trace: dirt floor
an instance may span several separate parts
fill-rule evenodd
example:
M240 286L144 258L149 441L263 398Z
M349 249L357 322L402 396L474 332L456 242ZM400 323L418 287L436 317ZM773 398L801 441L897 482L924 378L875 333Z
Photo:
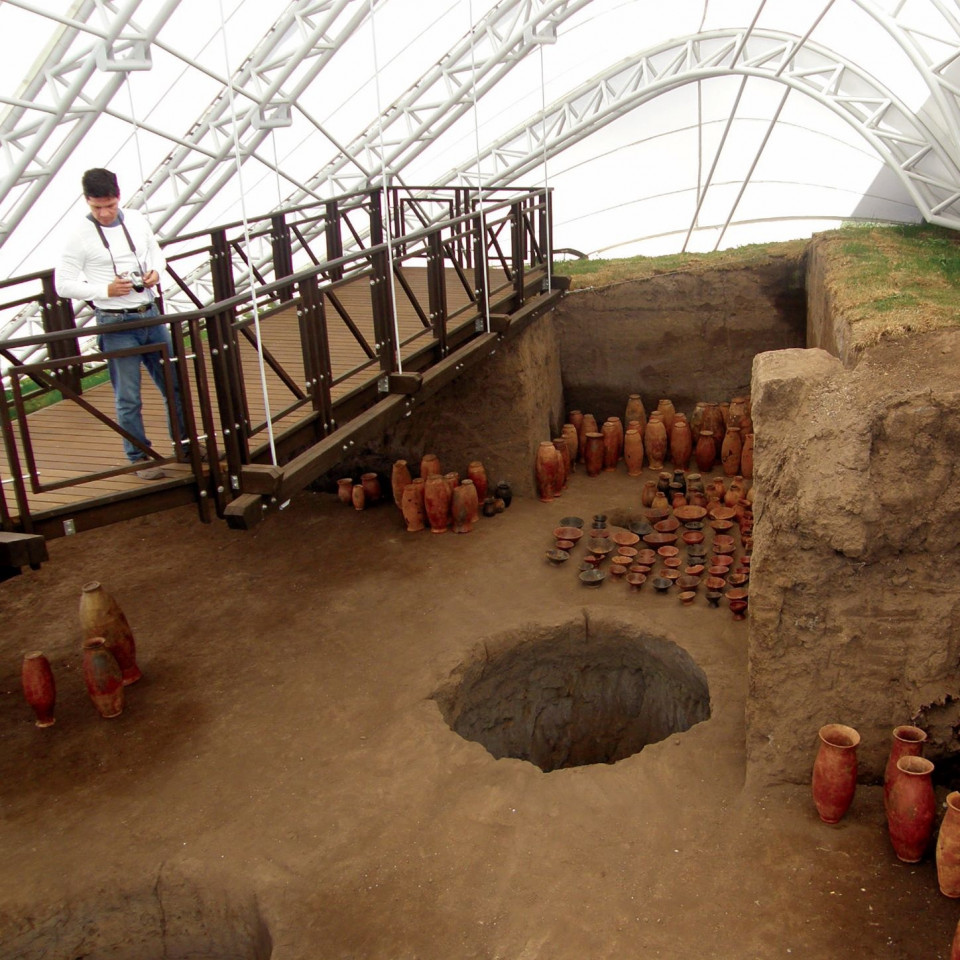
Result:
M5 958L362 960L688 958L947 958L960 904L939 895L933 859L909 866L898 862L887 840L880 787L860 784L848 817L834 827L819 822L806 785L783 785L757 794L745 788L744 711L749 624L697 598L694 606L610 579L598 588L580 586L574 563L554 567L543 558L561 517L638 512L640 484L621 469L592 479L578 472L562 498L551 504L516 498L506 513L481 521L469 536L404 533L392 503L358 513L328 494L305 493L251 534L198 523L194 510L183 509L52 542L49 563L1 585L0 766L0 957ZM546 773L523 759L499 759L450 730L431 695L462 665L503 649L512 630L520 643L556 628L558 648L591 658L591 640L575 640L585 621L591 636L627 632L680 646L709 682L710 718L614 764L594 764ZM77 607L82 583L99 579L123 606L135 631L144 678L130 689L122 717L100 720L87 698L80 671ZM58 682L57 724L37 730L19 689L20 657L34 648L47 652ZM812 765L817 731L809 731Z

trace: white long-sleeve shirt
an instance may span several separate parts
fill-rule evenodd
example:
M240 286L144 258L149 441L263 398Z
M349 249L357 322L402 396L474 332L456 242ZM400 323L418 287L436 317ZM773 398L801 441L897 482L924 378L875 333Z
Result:
M105 248L94 222L85 217L72 228L67 238L55 269L55 285L59 296L92 302L101 309L116 310L139 306L155 299L152 290L148 288L140 292L131 290L128 295L112 298L107 295L108 287L117 274L139 269L146 273L152 270L161 272L165 265L165 260L153 232L145 218L137 210L123 210L122 215L137 254L133 253L118 219L112 226L102 228L111 250Z

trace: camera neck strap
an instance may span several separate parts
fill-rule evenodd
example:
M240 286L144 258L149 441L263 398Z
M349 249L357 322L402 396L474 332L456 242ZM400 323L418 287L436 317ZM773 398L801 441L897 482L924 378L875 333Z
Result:
M104 247L109 255L115 274L120 275L108 241L102 226L92 215L88 214L87 218L92 221L96 228ZM142 274L145 272L137 254L134 244L124 220L122 212L118 211L118 220L128 244L131 252L136 260L138 268Z

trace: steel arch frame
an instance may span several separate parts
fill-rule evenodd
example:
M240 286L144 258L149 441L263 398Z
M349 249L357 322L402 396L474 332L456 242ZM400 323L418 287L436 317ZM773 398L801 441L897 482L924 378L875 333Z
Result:
M756 28L705 32L665 43L619 63L584 83L480 152L485 186L504 186L517 180L554 155L659 94L693 81L736 75L779 81L813 98L851 124L897 174L927 220L960 229L960 165L955 144L952 151L890 91L860 68L822 46L786 33ZM474 157L439 179L444 184L469 183L478 160Z

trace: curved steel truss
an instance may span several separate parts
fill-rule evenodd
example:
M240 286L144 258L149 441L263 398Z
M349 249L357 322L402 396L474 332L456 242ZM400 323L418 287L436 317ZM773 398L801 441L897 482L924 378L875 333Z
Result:
M399 183L420 157L542 42L564 41L564 27L590 15L591 0L501 0L482 14L472 28L378 115L358 117L357 133L340 141L300 103L300 95L316 81L337 52L376 12L386 0L288 0L247 52L238 49L230 75L183 53L163 32L182 0L75 0L62 16L36 0L6 0L5 7L41 18L54 33L17 92L0 94L0 247L8 240L75 148L103 115L163 138L168 151L129 201L147 210L161 237L179 235L228 185L235 193L240 164L252 158L288 185L287 206L369 188L384 178ZM641 51L570 90L550 107L480 149L482 180L491 186L517 182L539 164L660 93L697 80L734 75L775 80L814 99L847 121L897 174L925 218L952 227L960 227L960 17L954 0L844 1L883 27L902 49L929 92L928 102L914 112L899 99L896 91L812 37L819 22L841 0L823 0L805 36L755 26L764 5L744 4L747 16L757 10L753 26L704 32ZM136 122L117 95L129 74L151 68L151 51L162 51L214 83L215 92L194 120L175 132ZM305 127L318 160L315 174L299 180L260 147L271 130L293 124ZM476 180L477 157L473 154L436 181L440 185Z
M960 229L960 161L957 141L950 141L921 117L913 114L893 93L855 65L811 41L773 31L755 29L708 32L670 42L609 68L482 150L480 157L483 182L490 186L507 185L528 174L548 157L555 155L656 96L686 83L735 74L776 80L816 100L851 124L897 174L927 220ZM440 178L445 184L475 181L476 157Z

